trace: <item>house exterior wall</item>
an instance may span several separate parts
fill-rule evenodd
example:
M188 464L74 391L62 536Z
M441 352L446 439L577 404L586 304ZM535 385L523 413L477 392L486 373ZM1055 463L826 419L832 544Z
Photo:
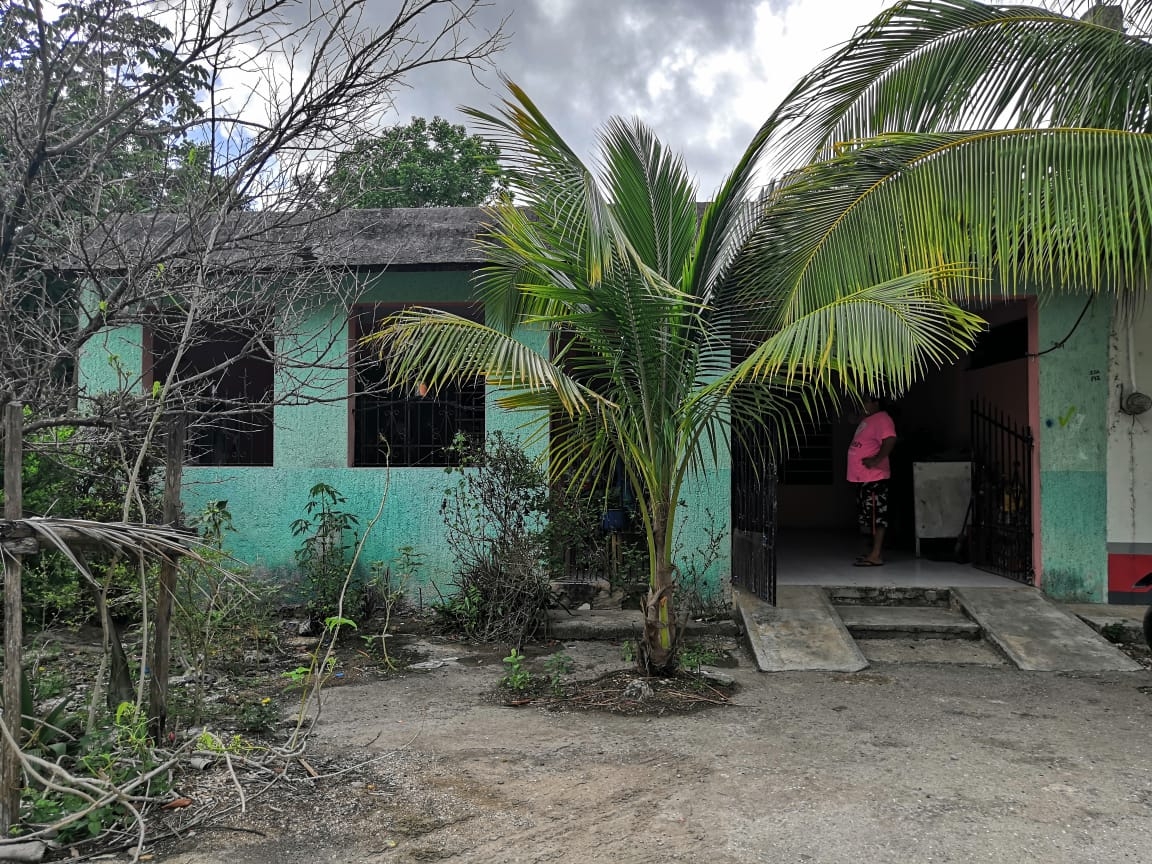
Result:
M1039 393L1037 438L1040 494L1039 525L1041 559L1038 568L1038 582L1046 593L1059 599L1105 602L1107 583L1107 526L1108 380L1111 301L1103 296L1092 303L1077 327L1075 322L1085 308L1085 296L1051 295L1039 300L1037 344L1041 352L1067 337L1066 345L1036 358Z
M1133 391L1152 393L1152 308L1146 305L1130 313L1117 310L1112 329L1109 381L1107 475L1108 487L1108 599L1114 603L1152 603L1152 591L1133 589L1134 583L1152 572L1152 412L1133 417L1121 411L1122 399Z
M380 519L363 547L362 564L395 559L401 546L411 546L424 557L420 582L409 587L427 600L433 584L444 587L453 562L440 510L445 489L455 481L441 468L379 468L350 466L350 418L348 358L350 322L328 309L318 309L301 332L309 334L304 351L313 351L319 368L303 386L296 384L302 396L315 395L316 401L276 406L274 420L274 463L272 467L185 467L182 498L185 514L193 517L214 500L226 500L236 531L225 539L228 552L255 569L291 582L298 539L291 536L290 523L303 516L310 487L326 482L348 499L341 507L358 515L362 528L385 500ZM686 482L678 536L682 573L713 530L725 532L718 557L700 579L706 591L727 590L730 565L728 541L730 470L726 449L716 469L710 468ZM470 270L386 271L367 276L363 302L436 304L471 301ZM115 329L92 343L79 362L84 391L93 394L142 381L144 343L140 327ZM485 413L486 431L522 436L527 416L502 410L490 392ZM547 336L543 332L520 334L543 351ZM543 459L548 444L541 439L531 444L533 454ZM278 373L277 388L290 386L285 373Z

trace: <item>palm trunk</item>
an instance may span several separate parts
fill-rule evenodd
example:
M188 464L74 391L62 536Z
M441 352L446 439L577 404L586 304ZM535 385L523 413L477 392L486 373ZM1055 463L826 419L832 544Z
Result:
M680 633L676 619L674 605L675 571L668 549L667 534L670 528L666 519L661 516L653 520L652 526L654 545L650 587L644 603L644 635L642 649L639 653L639 666L646 674L669 675L675 672L677 665L677 652Z

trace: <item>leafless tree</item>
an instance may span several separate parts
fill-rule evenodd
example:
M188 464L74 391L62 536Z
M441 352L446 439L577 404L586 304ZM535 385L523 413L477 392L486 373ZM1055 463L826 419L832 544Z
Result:
M122 519L152 519L140 489L166 412L184 411L195 429L242 428L277 403L346 398L342 328L324 324L346 317L359 291L338 254L350 228L340 215L312 209L317 179L336 154L384 122L396 90L411 72L432 64L485 65L504 42L502 27L484 31L475 21L484 0L82 0L50 5L38 0L0 0L0 410L12 401L25 405L28 444L58 426L85 430L74 438L113 449L126 465ZM163 368L118 361L108 335L143 326L162 346ZM226 382L254 362L275 373L275 386L231 386ZM110 363L115 385L90 388L76 372L81 362ZM214 350L226 336L228 351Z
M165 320L176 357L223 330L247 334L245 347L222 364L260 355L284 370L274 399L297 399L303 379L316 376L315 358L323 354L314 320L305 332L302 322L321 308L340 310L355 290L319 253L329 213L301 210L320 170L347 143L379 125L405 75L425 65L450 62L474 65L485 62L503 43L502 32L477 32L472 25L480 0L239 0L81 0L50 17L40 0L5 0L0 44L0 407L15 398L31 408L27 432L56 424L120 427L139 409L140 381L125 380L121 400L90 400L72 373L83 352L112 327ZM169 374L162 396L168 405L220 378L221 368L201 368L188 380Z

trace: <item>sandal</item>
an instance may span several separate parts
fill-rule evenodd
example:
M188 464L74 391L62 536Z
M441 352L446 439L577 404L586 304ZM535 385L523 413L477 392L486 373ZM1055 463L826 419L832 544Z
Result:
M878 567L883 566L883 562L876 562L864 557L860 557L855 560L853 564L854 567Z

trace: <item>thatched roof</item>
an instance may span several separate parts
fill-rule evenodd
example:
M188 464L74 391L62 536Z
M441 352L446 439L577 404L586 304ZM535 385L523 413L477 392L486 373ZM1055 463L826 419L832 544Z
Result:
M83 250L75 258L75 264L115 270L155 261L174 263L184 260L201 260L205 249L213 249L209 257L213 264L238 267L280 267L293 262L355 268L401 267L472 268L484 261L474 241L486 216L481 208L411 208L375 210L348 210L332 215L306 212L284 213L260 211L231 214L224 220L192 220L178 214L150 213L127 215L105 223L85 239Z

